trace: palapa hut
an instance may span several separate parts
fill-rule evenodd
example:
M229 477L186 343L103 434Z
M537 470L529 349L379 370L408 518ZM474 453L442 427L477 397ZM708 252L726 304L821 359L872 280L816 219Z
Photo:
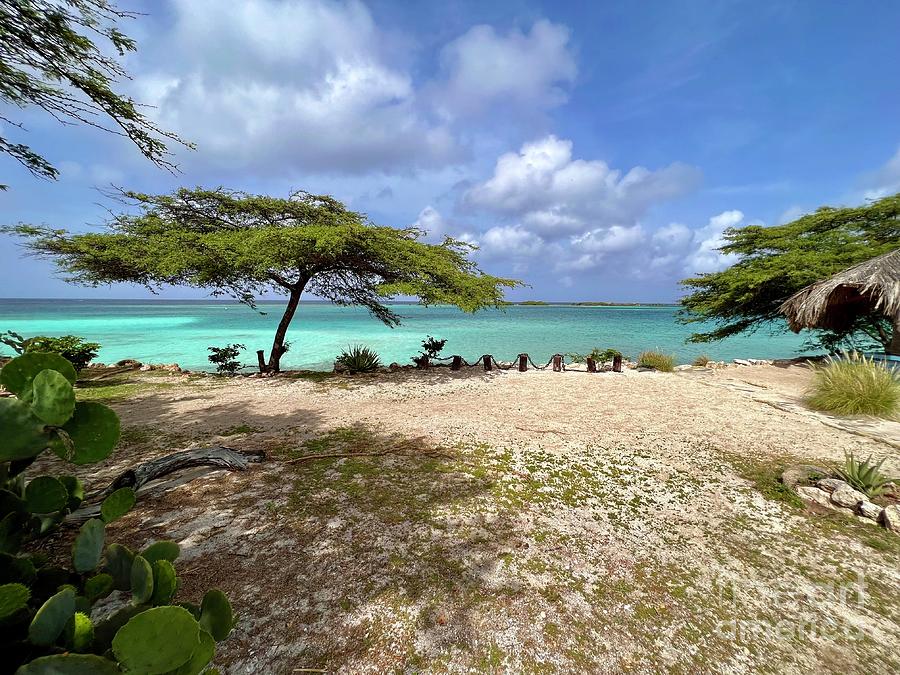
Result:
M853 266L829 278L814 283L795 293L778 308L786 316L791 330L798 332L803 328L841 330L848 329L859 316L874 314L881 314L891 321L893 328L892 335L882 335L882 340L888 353L900 356L900 248Z

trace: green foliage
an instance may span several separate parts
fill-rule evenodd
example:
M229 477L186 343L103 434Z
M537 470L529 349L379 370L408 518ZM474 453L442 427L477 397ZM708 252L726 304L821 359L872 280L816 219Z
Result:
M852 453L846 453L844 465L835 469L838 476L854 488L871 498L877 497L884 492L891 479L880 472L881 467L886 459L886 457L877 462L873 463L871 454L865 461L858 461Z
M412 361L417 367L421 367L431 360L438 358L447 341L446 339L437 339L429 335L422 341L422 348L420 354L412 357Z
M622 353L618 350L612 348L602 349L595 347L587 355L573 352L565 355L573 363L584 363L589 358L593 359L596 363L601 364L611 362L616 356L624 358Z
M170 169L175 167L168 159L167 140L187 145L174 134L160 130L128 95L118 93L113 89L119 80L128 79L127 73L116 58L136 49L136 43L120 31L117 22L137 16L134 12L118 10L109 0L68 0L62 3L51 0L18 0L0 3L0 97L9 110L37 107L64 124L81 123L128 138L143 155L159 166ZM54 180L58 175L57 169L41 155L25 144L0 136L0 153L9 155L36 176ZM4 119L12 127L22 128L21 122Z
M113 492L105 498L101 505L101 516L104 522L108 524L116 520L127 513L134 506L136 499L134 491L129 487L123 487Z
M829 357L824 366L816 367L806 402L814 409L844 415L866 415L891 418L896 417L900 408L900 382L895 374L882 363L878 363L861 355L853 353L837 359Z
M220 347L216 347L212 346L207 348L211 353L208 357L209 361L216 366L217 372L224 375L235 375L243 366L237 359L241 352L246 349L245 345L236 343Z
M71 568L51 566L47 555L26 553L23 547L51 530L84 501L85 489L79 480L71 476L36 476L27 481L23 472L43 450L50 448L73 463L91 463L108 456L119 436L119 420L113 411L97 403L70 405L75 372L71 365L56 354L33 352L14 358L0 373L0 381L18 396L0 399L0 539L0 649L4 655L4 670L35 675L68 675L130 672L200 674L214 656L214 635L224 639L233 624L229 603L219 591L211 591L196 615L172 603L180 585L173 563L180 550L175 542L156 542L145 550L146 559L115 543L105 547L106 525L132 508L135 497L130 487L116 490L101 503L101 518L85 521L73 543ZM125 592L124 604L100 621L92 613L93 605L116 589Z
M117 633L112 643L113 652L121 665L127 670L151 675L163 673L176 669L190 660L195 650L200 647L200 626L191 614L183 608L175 606L167 606L149 609L134 616Z
M378 354L369 348L363 345L351 345L346 349L337 357L336 362L350 373L360 373L373 372L378 369L380 362Z
M725 230L722 253L740 255L739 261L724 271L697 276L681 281L691 292L683 301L682 321L689 322L715 321L715 328L694 334L690 340L697 342L709 342L764 326L784 325L777 308L794 293L814 282L831 276L851 266L897 248L900 243L900 193L859 207L849 208L823 207L788 224L769 227L752 225ZM886 347L889 343L890 327L886 319L873 313L842 332L819 331L815 342L831 350L842 344L856 344L861 348L874 344Z
M674 372L675 360L674 355L670 355L657 351L649 350L640 353L637 360L637 367L651 368L661 372Z
M71 363L77 371L82 370L96 357L101 345L93 342L85 342L83 338L71 335L67 335L59 337L36 336L25 341L25 353L32 352L42 352L58 354Z
M384 301L398 295L418 297L424 304L450 304L468 312L501 305L504 289L522 285L519 281L484 274L470 258L472 245L448 238L438 245L420 241L424 233L414 228L399 229L371 224L364 214L351 211L334 198L297 191L285 199L230 191L183 188L168 196L129 192L120 196L135 209L114 217L107 232L74 233L23 224L10 230L28 239L27 247L35 253L53 258L70 281L89 285L118 282L140 283L152 288L168 284L210 289L216 295L227 295L253 307L260 294L271 292L287 295L288 302L273 343L268 367L278 371L288 329L304 292L309 291L338 305L361 305L389 326L397 325L401 319Z

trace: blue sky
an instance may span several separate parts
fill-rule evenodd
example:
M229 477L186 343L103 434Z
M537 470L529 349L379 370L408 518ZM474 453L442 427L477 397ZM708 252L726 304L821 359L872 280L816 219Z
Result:
M461 2L427 3L260 0L225 4L214 0L119 3L147 14L124 25L140 46L125 62L134 79L121 87L138 100L155 106L150 116L198 145L196 152L174 147L182 173L175 177L155 168L124 140L86 128L64 127L36 111L0 111L26 124L27 133L5 126L0 133L44 153L62 172L56 183L35 179L8 158L0 157L0 182L11 186L0 198L2 223L32 222L79 230L102 224L107 204L97 189L112 185L162 193L183 185L219 186L283 196L297 188L334 195L383 225L423 227L434 240L448 234L477 243L480 266L493 273L519 277L531 286L512 293L511 299L673 301L682 293L677 281L694 273L714 271L732 262L715 250L725 226L782 223L823 204L852 204L900 190L900 41L900 3L796 2ZM0 294L4 297L146 297L144 289L124 286L86 289L61 282L47 262L24 257L14 240L0 238ZM205 297L197 289L170 289L167 297Z

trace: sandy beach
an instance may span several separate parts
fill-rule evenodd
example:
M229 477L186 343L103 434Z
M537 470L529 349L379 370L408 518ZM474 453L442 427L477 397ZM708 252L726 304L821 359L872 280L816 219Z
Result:
M212 445L265 451L267 460L244 472L214 472L165 493L142 498L133 512L111 527L111 538L138 547L164 536L180 541L181 596L191 599L212 585L227 591L240 618L233 635L219 647L215 663L225 672L648 672L897 672L900 637L900 537L872 523L797 504L781 492L777 478L784 466L799 463L833 466L848 452L888 457L885 473L900 476L897 422L840 421L803 409L799 400L811 377L807 366L702 368L673 374L630 371L620 374L416 371L374 376L237 379L131 372L88 383L79 394L112 404L124 423L122 446L109 461L82 474L95 485L134 463L178 448Z

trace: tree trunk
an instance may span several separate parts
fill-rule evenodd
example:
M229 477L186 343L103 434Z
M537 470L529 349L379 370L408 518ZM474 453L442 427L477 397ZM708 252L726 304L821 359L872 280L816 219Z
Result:
M294 286L290 291L288 303L277 329L270 354L268 365L268 372L280 372L280 360L283 354L287 351L284 345L286 334L298 306L305 285L305 281Z
M893 317L892 324L892 332L890 344L887 347L887 352L892 355L896 355L900 356L900 315Z

